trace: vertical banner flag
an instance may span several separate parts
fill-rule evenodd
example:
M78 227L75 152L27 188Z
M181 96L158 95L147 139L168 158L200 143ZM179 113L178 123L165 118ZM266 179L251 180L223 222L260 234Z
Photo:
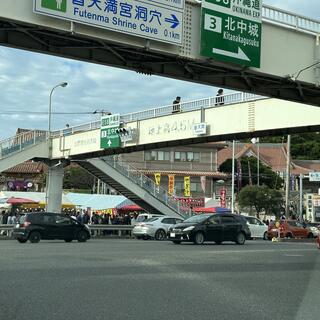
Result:
M200 179L202 191L204 192L205 195L206 185L206 176L201 176Z
M175 180L175 176L173 175L168 175L168 193L169 195L173 195L174 194Z
M154 173L155 181L156 186L160 186L161 177L161 173Z
M220 206L224 208L226 207L226 189L221 189L220 192Z
M191 196L190 183L190 176L185 176L184 179L184 195L185 197L189 197Z
M241 159L237 159L237 179L238 191L240 191L242 187L242 170Z

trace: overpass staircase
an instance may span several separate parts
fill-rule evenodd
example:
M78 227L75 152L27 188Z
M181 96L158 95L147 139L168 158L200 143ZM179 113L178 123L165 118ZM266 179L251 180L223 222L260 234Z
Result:
M156 185L154 181L126 162L119 160L118 156L110 156L106 157L83 160L76 160L75 162L96 177L113 188L148 212L155 214L163 214L172 216L185 218L193 214L193 213L189 207L181 206L181 202L173 196L169 195L165 189Z
M0 142L0 173L19 164L32 159L37 158L49 158L48 135L47 131L35 130L31 130L14 136L6 139Z

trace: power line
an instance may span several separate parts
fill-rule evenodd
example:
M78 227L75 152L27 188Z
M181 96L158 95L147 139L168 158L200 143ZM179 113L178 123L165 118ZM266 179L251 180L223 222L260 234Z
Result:
M48 112L34 111L25 111L14 110L10 111L0 111L0 116L1 114L6 115L12 115L27 114L46 115L48 115ZM97 112L53 112L50 114L61 115L86 115L99 113Z

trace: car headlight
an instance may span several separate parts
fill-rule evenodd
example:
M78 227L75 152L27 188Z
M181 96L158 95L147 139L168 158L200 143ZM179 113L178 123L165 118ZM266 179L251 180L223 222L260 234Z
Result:
M188 227L182 230L185 231L190 231L194 229L195 227L196 226L192 226Z

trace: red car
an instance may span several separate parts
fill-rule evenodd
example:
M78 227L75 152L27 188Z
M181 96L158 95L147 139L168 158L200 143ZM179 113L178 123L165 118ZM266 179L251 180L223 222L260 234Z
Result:
M280 237L283 238L313 238L313 234L311 230L307 227L303 226L303 224L298 221L294 220L282 220L281 219L279 228L280 230ZM273 222L269 224L268 231L268 237L270 240L274 237L278 237L278 229L276 226L275 222Z

